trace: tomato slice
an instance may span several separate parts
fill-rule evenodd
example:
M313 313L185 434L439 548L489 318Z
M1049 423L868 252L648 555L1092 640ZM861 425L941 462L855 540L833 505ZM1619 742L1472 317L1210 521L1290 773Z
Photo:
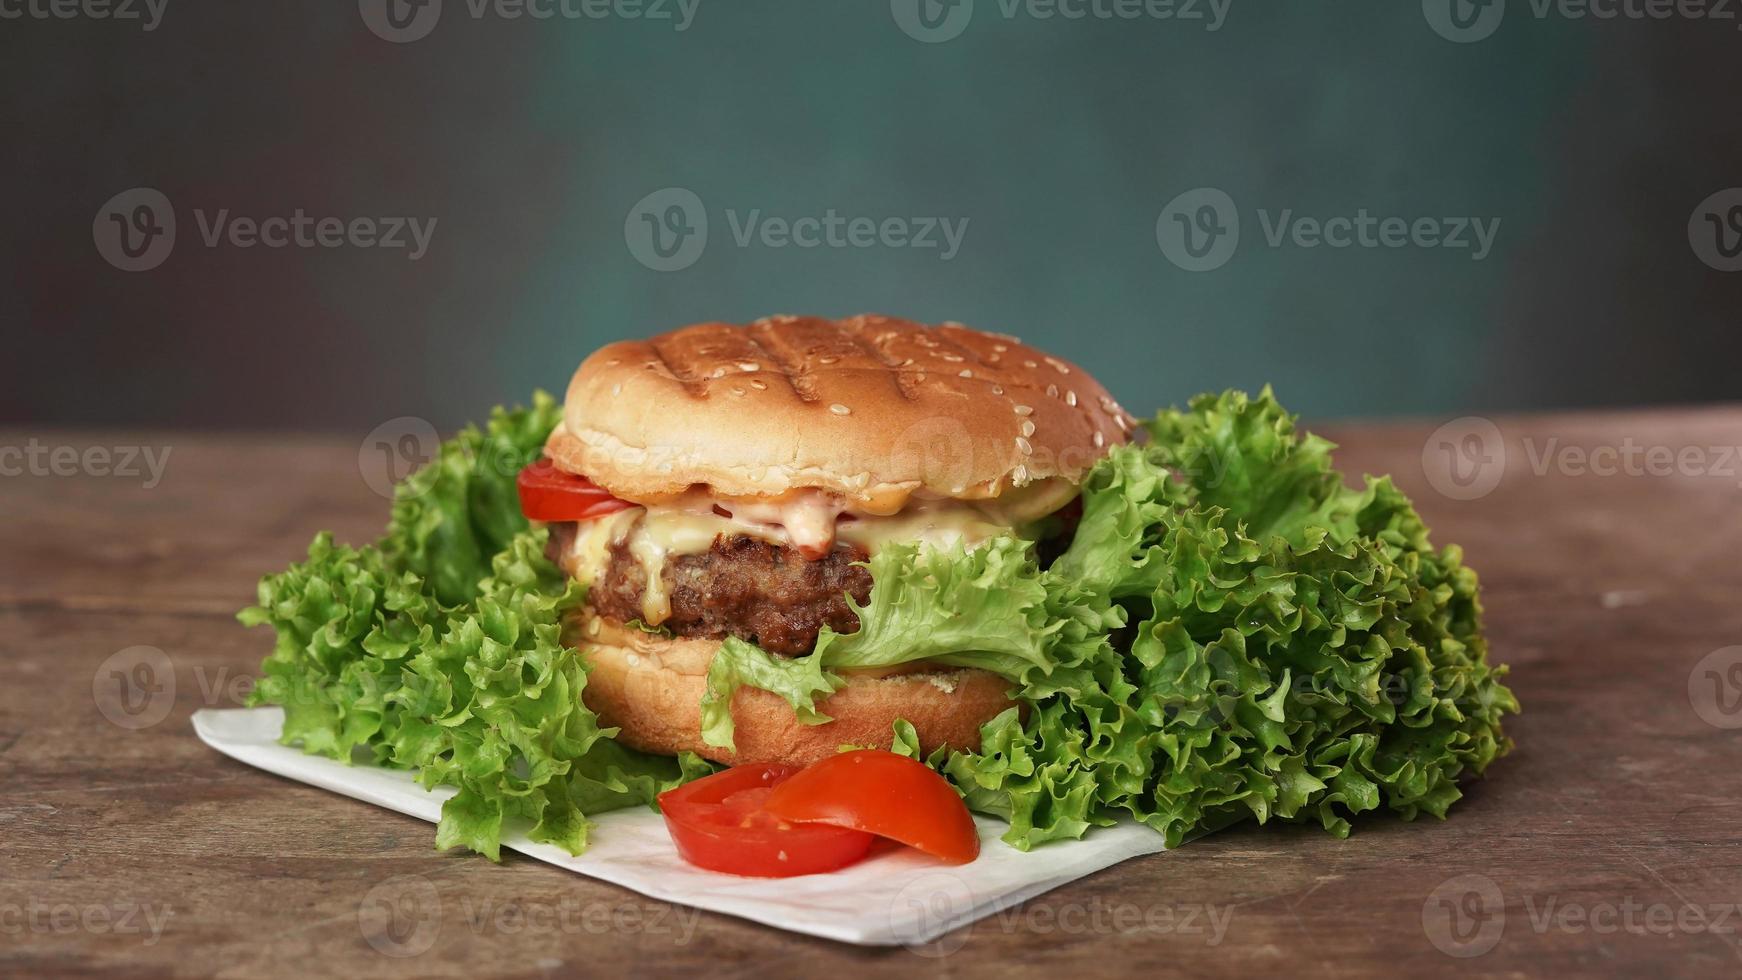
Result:
M883 750L855 750L826 758L777 783L762 804L764 813L803 825L827 825L850 828L907 844L950 863L968 863L979 854L979 837L973 819L962 799L942 776L918 761Z
M557 469L548 458L543 458L521 469L516 482L523 514L530 520L552 522L588 520L631 507L632 503L622 500L586 478Z
M665 792L659 796L660 808L680 856L690 863L711 870L752 877L786 877L838 870L863 858L875 839L871 834L858 830L820 824L797 824L774 817L761 808L775 787L798 771L782 765L751 765L734 767Z

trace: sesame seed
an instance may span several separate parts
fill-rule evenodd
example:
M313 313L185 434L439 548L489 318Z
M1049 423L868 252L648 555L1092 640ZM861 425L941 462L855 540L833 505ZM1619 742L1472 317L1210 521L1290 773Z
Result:
M1124 431L1128 429L1128 424L1126 420L1123 416L1115 416L1115 420L1121 430Z
M844 416L849 414L851 410L848 406L838 403L830 405L830 410L833 414Z
M992 394L1001 396L1005 393L1004 388L1000 385L992 385Z
M1001 343L993 345L995 351L1002 353L1008 350L1008 346L1004 344Z
M830 355L826 355L819 358L818 362L825 365L835 363L840 359L836 356Z
M1012 472L1012 481L1013 485L1025 485L1028 481L1028 472L1025 465L1017 465Z
M941 326L955 328L962 328L963 324L957 321L951 320L947 320L942 322Z
M1058 390L1057 385L1049 384L1046 390L1047 397L1058 398Z
M621 363L620 359L614 358L607 360L606 365L609 366L617 366Z
M1032 414L1033 410L1032 406L1018 404L1013 407L1014 412L1020 416L1027 416Z
M732 395L741 396L745 394L745 388L741 386L735 385L731 388Z
M1103 410L1109 413L1116 413L1118 406L1110 397L1102 396L1100 399L1100 403Z
M767 387L767 383L760 380L754 380L750 381L751 388L752 387L758 390L765 390Z
M1028 419L1024 419L1021 424L1020 428L1022 436L1031 436L1036 432L1036 427L1033 421Z
M711 377L716 379L721 378L726 374L726 370L723 366L715 369L711 374Z
M1015 441L1016 446L1019 451L1025 455L1032 454L1032 445L1028 439L1019 436Z
M1096 448L1104 448L1105 440L1103 433L1097 430L1093 435L1093 443Z
M1047 363L1053 367L1061 374L1069 374L1069 367L1055 358L1047 357Z
M1033 369L1038 367L1037 361L1032 360L1025 360L1024 365L1028 368Z
M742 362L737 365L742 371L749 372L759 371L760 367L756 362Z
M971 370L967 369L964 369L959 372L958 376L962 378L972 378L973 375Z
M621 383L617 383L612 386L611 392L613 397L617 396L621 394L622 387Z
M956 363L960 363L965 359L961 357L962 356L949 353L940 353L938 356L949 362Z
M1078 404L1078 399L1076 393L1074 391L1067 391L1065 400L1067 405L1074 407Z
M626 659L630 666L639 666L641 659L638 654L632 652L627 655Z

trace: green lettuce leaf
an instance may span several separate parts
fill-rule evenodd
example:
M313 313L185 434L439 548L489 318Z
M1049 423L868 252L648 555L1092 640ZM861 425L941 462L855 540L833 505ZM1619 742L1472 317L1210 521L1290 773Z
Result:
M344 762L364 754L369 762L413 770L422 786L454 786L458 792L444 805L436 839L439 848L462 846L498 859L502 828L511 821L526 825L530 837L580 854L592 824L587 815L634 804L651 805L658 793L712 768L694 756L676 759L649 757L618 745L581 701L587 674L577 651L561 642L562 614L583 599L582 590L543 556L547 533L530 527L520 514L513 482L520 466L535 458L558 415L553 401L540 392L529 409L496 412L484 430L469 428L443 446L436 460L400 486L384 540L358 549L335 544L327 533L317 536L305 561L260 582L257 604L238 614L243 624L272 626L277 636L250 703L281 705L286 717L282 741Z
M841 686L840 669L892 666L922 660L946 665L981 667L1017 680L1030 671L1047 672L1054 666L1047 653L1052 633L1062 625L1047 620L1045 590L1039 581L1030 543L1008 536L976 548L932 549L913 543L893 543L882 548L867 562L874 586L864 606L849 600L861 624L855 632L843 635L824 627L812 653L798 658L777 658L742 640L729 637L710 665L702 708L702 732L706 744L731 748L733 727L729 706L737 687L747 685L776 693L789 702L803 722L815 725L829 720L814 704Z
M841 684L835 670L924 660L984 668L1016 682L1026 711L1009 710L984 726L977 752L935 752L926 761L949 776L972 808L1009 820L1005 841L1025 849L1131 816L1163 833L1170 845L1243 819L1315 820L1337 836L1348 834L1350 816L1384 807L1409 820L1423 813L1441 817L1460 794L1459 781L1479 774L1510 747L1500 720L1519 706L1486 658L1476 580L1456 547L1435 551L1413 506L1386 478L1350 489L1331 465L1329 442L1301 434L1267 389L1257 399L1235 392L1195 399L1188 410L1162 412L1148 425L1149 443L1117 448L1084 482L1082 518L1069 550L1043 571L1024 543L1011 539L974 553L887 549L872 561L874 586L858 634L824 636L811 658L718 679L778 689L811 720L819 718L815 701ZM903 722L892 735L896 750L918 756L915 732ZM744 643L738 662L767 656Z
M1469 779L1510 748L1501 720L1519 706L1487 659L1476 578L1455 546L1437 550L1409 501L1385 478L1349 488L1332 465L1330 443L1301 434L1267 389L1255 399L1233 391L1161 413L1147 425L1148 442L1114 449L1085 479L1081 520L1065 553L1043 569L1030 543L1012 536L970 548L884 547L868 563L874 584L854 633L823 632L812 654L787 660L730 638L710 666L702 708L705 742L732 745L731 698L744 685L778 693L809 724L827 721L822 704L849 670L923 661L988 670L1013 682L1020 704L984 725L976 752L934 751L925 760L948 776L971 807L1009 821L1005 841L1025 849L1131 817L1157 829L1171 845L1240 820L1310 820L1341 836L1360 812L1443 816ZM502 828L514 824L577 853L586 845L591 813L654 801L660 791L712 771L699 757L651 758L619 745L580 700L587 674L578 653L562 643L563 614L584 597L542 554L546 535L520 518L512 482L559 417L554 402L540 393L528 409L497 411L483 429L465 429L399 490L385 537L357 549L318 535L305 561L261 582L258 602L239 617L277 633L252 701L285 707L284 740L317 754L412 769L425 786L452 785L436 841L497 856ZM921 754L913 727L898 722L891 739L897 752Z

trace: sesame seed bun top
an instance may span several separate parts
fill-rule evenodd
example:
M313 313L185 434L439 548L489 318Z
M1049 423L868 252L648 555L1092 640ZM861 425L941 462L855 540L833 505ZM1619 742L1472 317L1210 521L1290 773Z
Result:
M1075 484L1110 446L1127 441L1132 421L1098 382L1077 366L1008 337L948 323L936 328L885 316L863 315L841 320L776 315L747 325L704 322L644 340L612 343L585 359L568 387L563 418L545 449L559 468L586 476L622 498L651 503L703 485L721 497L777 496L810 487L838 494L874 513L894 513L915 493L936 498L983 499L1054 477Z

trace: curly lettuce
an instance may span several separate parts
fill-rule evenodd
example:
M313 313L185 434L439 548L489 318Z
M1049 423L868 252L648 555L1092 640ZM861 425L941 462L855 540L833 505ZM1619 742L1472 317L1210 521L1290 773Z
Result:
M825 637L815 653L772 675L734 667L765 655L744 643L710 681L715 733L730 736L720 711L732 682L755 676L819 721L815 698L840 686L837 670L923 660L983 668L1014 681L1028 712L1007 711L984 726L978 752L935 752L926 760L949 776L972 807L1010 821L1005 841L1024 849L1131 817L1163 833L1170 845L1241 820L1313 820L1338 837L1350 832L1350 816L1384 807L1404 818L1445 815L1465 780L1511 748L1500 721L1519 706L1487 659L1476 578L1455 546L1436 551L1409 500L1383 477L1351 489L1331 465L1329 442L1300 434L1268 389L1255 399L1238 392L1197 398L1187 410L1164 411L1147 425L1149 442L1115 449L1084 484L1082 518L1068 550L1045 570L1015 538L965 553L887 549L871 561L874 585L859 634ZM912 729L897 726L897 749L918 755Z
M530 527L520 513L513 484L518 469L536 457L559 412L553 400L539 392L530 408L496 412L484 429L468 428L442 446L437 459L398 487L388 530L380 542L354 549L317 535L305 561L261 580L257 604L238 614L243 624L272 626L277 638L250 703L280 705L286 714L281 741L348 763L359 755L376 764L414 770L423 786L449 785L459 791L444 804L435 842L439 848L464 847L498 860L502 832L511 821L525 825L530 838L580 853L586 847L592 814L623 806L652 804L657 793L712 769L694 756L672 759L643 755L618 744L581 701L587 675L578 651L562 642L562 614L583 600L583 591L543 556L546 531Z
M891 544L868 560L874 586L851 634L824 630L810 655L783 659L730 637L710 665L702 707L704 741L731 747L733 693L745 686L776 692L808 724L829 721L823 709L847 671L923 661L984 669L1010 680L1021 703L985 724L976 752L935 750L925 760L948 777L973 809L1008 820L1007 843L1025 849L1132 818L1162 833L1170 845L1241 820L1314 821L1341 837L1355 815L1385 808L1404 818L1445 815L1460 787L1510 748L1501 720L1519 706L1487 659L1476 578L1455 546L1436 550L1412 504L1384 477L1350 488L1331 464L1331 443L1302 433L1267 389L1254 399L1238 392L1203 397L1146 423L1148 442L1115 448L1084 481L1081 518L1067 551L1043 568L1029 542L1010 536L967 549ZM355 549L318 535L305 561L260 582L258 603L239 615L278 634L252 701L285 708L284 742L346 762L356 758L415 771L423 786L455 786L437 829L438 847L467 847L495 858L509 823L578 854L587 844L591 813L652 802L660 791L712 770L699 757L653 758L621 746L581 701L587 674L578 652L562 642L562 616L585 596L542 555L546 535L520 517L512 480L537 454L560 412L541 392L529 408L496 412L484 428L463 430L398 490L385 536ZM894 749L921 755L912 726L896 724Z

